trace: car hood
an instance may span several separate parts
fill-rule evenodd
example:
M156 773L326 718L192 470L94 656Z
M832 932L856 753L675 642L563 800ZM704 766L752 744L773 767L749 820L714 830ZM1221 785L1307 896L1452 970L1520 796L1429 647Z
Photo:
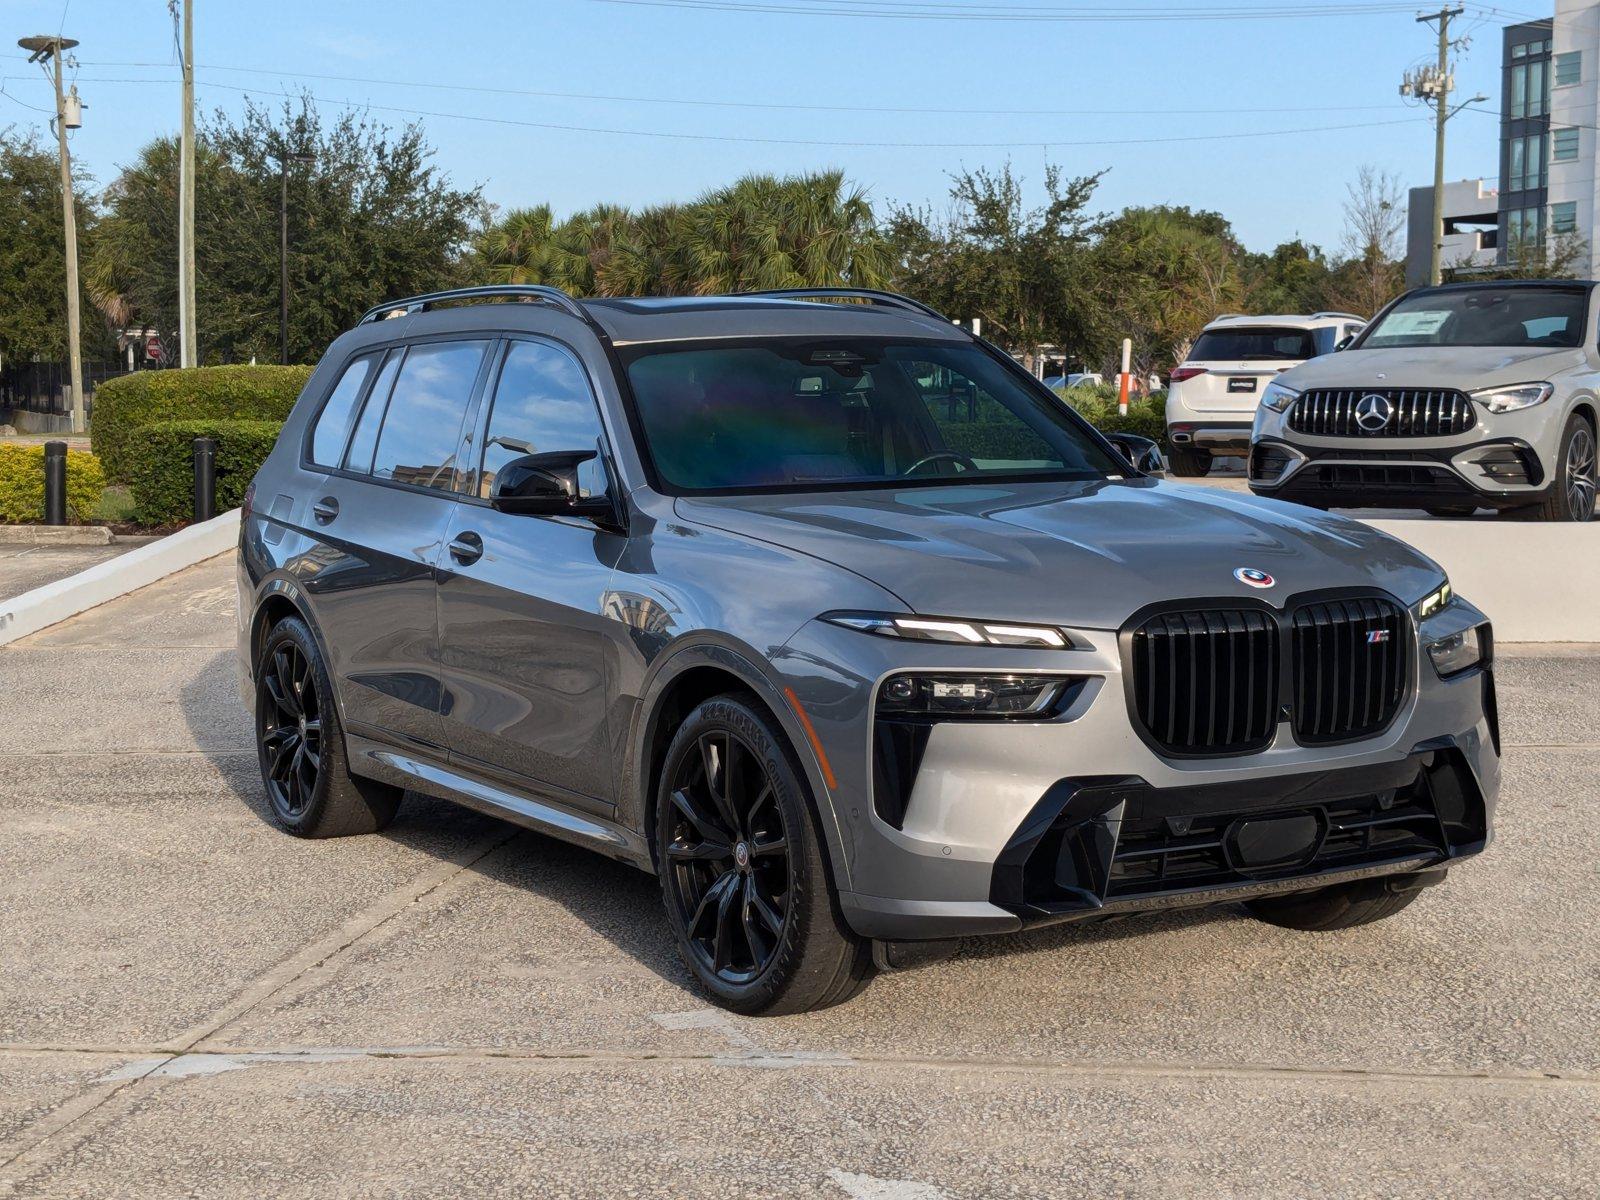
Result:
M1456 388L1464 391L1544 380L1563 372L1588 367L1582 349L1490 347L1413 347L1405 348L1347 350L1311 360L1280 375L1277 382L1300 391L1309 388L1355 388L1381 386L1400 388Z
M803 552L868 578L923 614L1113 629L1146 604L1175 599L1262 598L1281 606L1292 595L1314 589L1377 586L1412 604L1438 585L1440 568L1411 547L1364 524L1301 507L1212 488L1140 480L1120 483L981 484L825 493L679 498L675 506L680 519ZM1250 588L1233 577L1240 566L1265 571L1277 580L1271 589Z

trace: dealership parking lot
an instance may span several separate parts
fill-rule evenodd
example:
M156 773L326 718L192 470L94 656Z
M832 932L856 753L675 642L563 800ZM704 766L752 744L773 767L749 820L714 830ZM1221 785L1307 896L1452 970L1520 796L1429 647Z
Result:
M631 869L440 802L412 797L384 835L330 842L296 842L268 825L232 660L232 561L223 556L0 651L0 929L0 1196L539 1194L856 1196L900 1200L986 1195L1595 1195L1600 1172L1600 787L1600 646L1507 647L1499 671L1507 760L1497 843L1392 922L1332 935L1293 934L1221 909L970 943L954 961L878 980L850 1005L803 1017L732 1018L702 1001L675 959L653 881Z

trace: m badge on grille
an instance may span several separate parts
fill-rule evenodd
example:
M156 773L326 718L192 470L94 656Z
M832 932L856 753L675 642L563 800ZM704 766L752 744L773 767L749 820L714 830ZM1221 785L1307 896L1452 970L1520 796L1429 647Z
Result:
M1379 630L1371 630L1367 632L1366 640L1369 645L1389 642L1391 638L1391 630L1381 629Z

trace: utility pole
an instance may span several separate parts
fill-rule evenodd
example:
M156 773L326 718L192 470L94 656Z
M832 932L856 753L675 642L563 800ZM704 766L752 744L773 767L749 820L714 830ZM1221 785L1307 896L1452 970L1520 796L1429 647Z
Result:
M74 86L70 98L63 94L62 59L65 53L79 44L76 40L61 37L40 36L20 39L19 47L30 52L30 62L51 64L55 97L55 123L58 139L63 207L70 384L70 419L72 432L83 432L87 427L80 344L80 301L75 207L67 129L81 125L81 105Z
M169 0L169 9L177 20L181 4L181 25L182 119L180 145L179 208L179 320L180 366L186 368L197 365L195 296L196 290L195 217L195 166L193 0Z
M1400 95L1434 103L1435 111L1435 154L1432 211L1432 234L1430 252L1430 284L1437 285L1443 280L1441 259L1444 233L1444 182L1445 134L1447 121L1467 105L1484 101L1488 98L1480 94L1451 109L1448 105L1449 93L1455 88L1448 55L1453 46L1449 33L1450 22L1465 11L1461 6L1451 7L1447 5L1437 12L1418 16L1416 22L1427 24L1438 23L1437 66L1407 72L1399 88Z

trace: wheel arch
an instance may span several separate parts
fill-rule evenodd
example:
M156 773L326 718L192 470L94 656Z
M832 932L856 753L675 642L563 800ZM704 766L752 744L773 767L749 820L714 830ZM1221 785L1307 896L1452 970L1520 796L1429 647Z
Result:
M651 819L656 789L668 746L681 722L698 704L716 695L739 691L751 695L785 735L806 780L823 838L823 855L835 890L849 890L848 860L829 789L817 752L784 689L757 666L752 655L720 642L688 645L657 664L649 676L637 713L630 757L630 773L620 797L630 810L622 815L644 833L653 869L657 863L655 822Z

